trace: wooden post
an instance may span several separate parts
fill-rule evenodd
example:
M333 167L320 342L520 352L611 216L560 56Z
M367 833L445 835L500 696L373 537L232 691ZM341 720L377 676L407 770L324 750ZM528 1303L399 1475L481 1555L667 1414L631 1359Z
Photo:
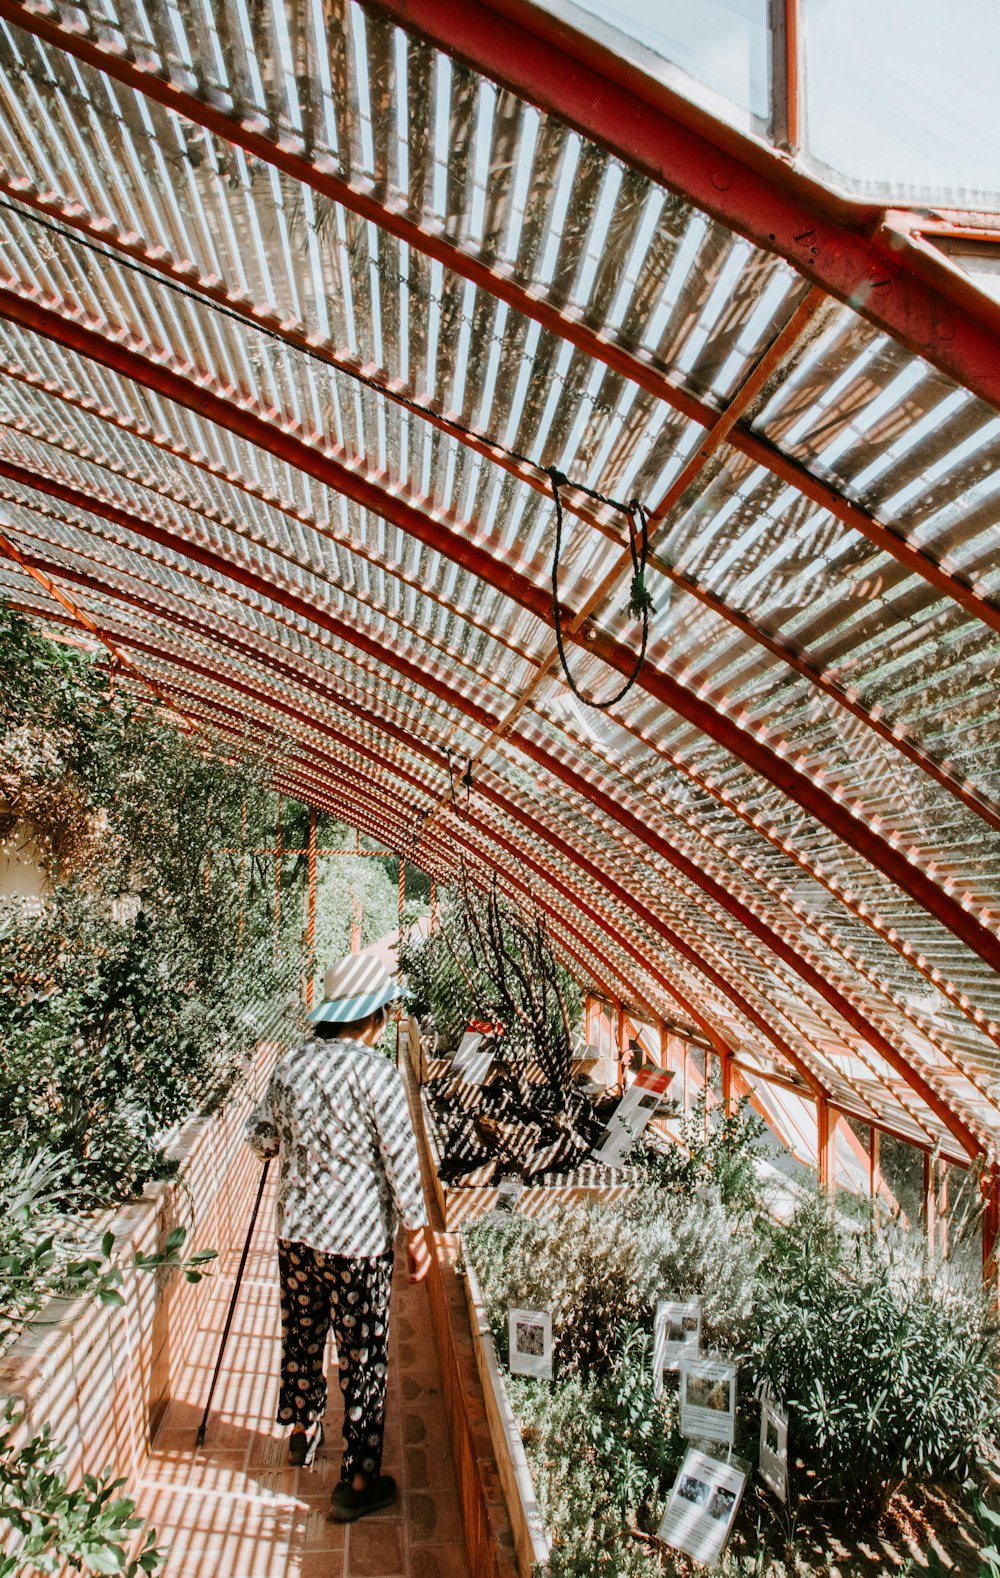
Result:
M437 926L437 901L436 880L432 877L430 883L430 912L429 929L432 934L435 931Z
M400 854L399 859L398 911L399 940L401 944L403 940L405 900L406 867L404 855Z
M619 1088L624 1090L624 1059L627 1048L625 1009L623 1003L617 1002L616 1006L617 1012L617 1042L618 1064L618 1080Z
M282 867L282 796L279 791L277 802L277 822L275 856L274 934L274 943L276 951L280 942L280 929L281 895L280 891Z
M659 1059L660 1067L664 1069L668 1068L669 1054L669 1037L666 1024L662 1022L658 1026L659 1046Z
M725 1117L731 1117L735 1110L734 1081L734 1073L732 1065L732 1055L730 1051L723 1052L720 1050L719 1055L721 1074L722 1100Z
M821 1191L833 1197L836 1189L836 1174L835 1147L837 1118L831 1112L829 1102L823 1097L817 1097L816 1105L817 1117L817 1143L819 1183Z
M869 1163L869 1175L870 1193L873 1203L877 1201L881 1192L880 1131L873 1125L870 1130Z
M925 1150L922 1154L922 1213L925 1242L929 1252L933 1253L936 1229L936 1204L934 1196L934 1167L931 1153Z
M311 1008L313 1004L314 990L315 956L316 867L316 809L310 806L308 846L308 868L306 948L308 973L307 977L306 996L307 1005Z
M241 813L241 840L239 894L239 917L238 932L239 946L241 949L244 927L244 903L247 819L246 803L243 799Z
M985 1208L983 1214L983 1257L984 1281L996 1298L998 1291L998 1277L1000 1273L1000 1260L998 1240L1000 1233L1000 1174L995 1163L984 1175L981 1186L985 1197Z
M948 1253L949 1233L949 1192L950 1174L948 1164L938 1158L935 1164L935 1192L937 1223L937 1238L936 1249L942 1257Z

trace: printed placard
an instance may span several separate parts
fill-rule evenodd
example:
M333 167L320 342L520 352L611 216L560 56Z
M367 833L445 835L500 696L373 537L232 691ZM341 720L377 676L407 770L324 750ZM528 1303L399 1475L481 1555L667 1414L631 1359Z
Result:
M524 1188L523 1182L515 1176L505 1176L500 1181L497 1191L497 1196L492 1209L496 1214L515 1214L517 1198Z
M452 1065L454 1069L463 1069L466 1065L476 1054L483 1040L483 1034L478 1032L466 1031L453 1058Z
M471 1055L467 1055L460 1069L466 1083L474 1085L481 1085L495 1058L496 1054L492 1042L487 1042L484 1048L475 1050Z
M734 1438L736 1395L736 1364L730 1361L698 1357L683 1357L680 1362L680 1431L686 1437L731 1445Z
M749 1473L749 1466L738 1459L724 1461L692 1447L687 1452L670 1495L658 1533L661 1540L675 1549L706 1565L713 1565L719 1560L729 1539Z
M655 1396L662 1394L664 1370L678 1371L683 1355L693 1356L699 1354L702 1314L701 1299L684 1301L661 1301L657 1303L654 1324L653 1372Z
M765 1396L761 1402L761 1420L758 1470L761 1477L782 1503L787 1503L788 1493L788 1413L775 1400Z
M592 1153L593 1160L609 1165L617 1165L634 1142L642 1133L661 1104L663 1097L675 1074L669 1070L648 1070L640 1073L624 1093L608 1123L599 1145Z
M552 1347L551 1316L548 1312L511 1308L508 1313L509 1367L511 1373L546 1379L552 1379Z

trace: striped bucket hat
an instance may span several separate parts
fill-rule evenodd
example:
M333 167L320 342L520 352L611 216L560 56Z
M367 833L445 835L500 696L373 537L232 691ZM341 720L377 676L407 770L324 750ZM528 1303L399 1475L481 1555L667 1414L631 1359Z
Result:
M324 978L324 998L308 1017L312 1023L347 1023L362 1020L402 994L399 984L377 958L369 954L359 953L349 955L327 969Z

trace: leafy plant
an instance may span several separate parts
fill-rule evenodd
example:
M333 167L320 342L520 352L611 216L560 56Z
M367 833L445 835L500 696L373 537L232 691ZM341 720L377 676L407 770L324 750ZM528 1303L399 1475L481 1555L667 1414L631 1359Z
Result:
M707 1087L682 1122L676 1142L655 1147L636 1145L629 1154L628 1161L643 1168L652 1184L671 1193L689 1194L699 1187L718 1188L721 1204L736 1210L755 1211L762 1207L762 1186L757 1166L764 1123L751 1109L748 1098L744 1098L733 1113L725 1114L720 1103L710 1108Z
M469 1252L480 1275L499 1351L507 1357L506 1311L511 1306L548 1309L552 1314L554 1359L559 1374L574 1370L597 1375L611 1370L618 1361L621 1333L637 1325L650 1332L658 1299L702 1296L705 1341L737 1347L748 1334L754 1283L754 1247L748 1235L735 1235L723 1209L712 1202L644 1192L634 1199L608 1207L586 1203L567 1204L547 1218L512 1217L480 1221L465 1231Z
M1000 1578L1000 1514L989 1507L981 1497L974 1497L973 1502L973 1515L978 1529L987 1542L979 1550L979 1578Z
M53 1573L67 1563L72 1570L135 1578L158 1571L166 1556L157 1546L155 1530L145 1532L136 1551L131 1554L144 1521L136 1515L134 1499L119 1494L125 1480L87 1474L80 1486L70 1488L65 1472L55 1466L65 1449L51 1441L49 1426L19 1444L17 1438L22 1418L13 1402L8 1402L0 1431L0 1514L15 1535L14 1545L0 1556L0 1578L30 1570Z
M751 1354L751 1369L788 1402L796 1450L815 1477L815 1492L863 1515L883 1507L900 1480L967 1474L1000 1426L1000 1329L982 1291L965 1289L935 1274L934 1268L899 1242L886 1242L873 1232L845 1238L820 1204L803 1211L789 1224L772 1228L758 1278L756 1335Z

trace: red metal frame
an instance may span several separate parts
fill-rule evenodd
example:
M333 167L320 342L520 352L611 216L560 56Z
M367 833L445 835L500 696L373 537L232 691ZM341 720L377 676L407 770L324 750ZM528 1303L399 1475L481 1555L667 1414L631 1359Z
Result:
M909 740L900 728L875 716L798 650L763 628L653 551L649 561L663 576L800 674L930 776L948 792L1000 831L1000 808L973 783L955 777L951 771ZM358 370L359 363L347 353L319 342L303 328L291 325L267 305L250 305L213 279L191 278L189 270L176 265L170 255L112 233L109 220L97 221L76 203L70 208L42 193L25 181L6 178L0 166L0 191L81 232L151 269L245 318L248 324L260 325L295 349L304 350L341 370ZM414 414L482 455L534 490L548 495L551 486L546 475L514 459L483 438L452 425L425 404L419 404ZM740 403L734 401L708 434L715 446L728 434L737 416L760 386L761 363L740 391ZM613 540L620 541L618 528L575 500L571 491L564 493L564 507ZM388 400L398 400L402 394L396 381L367 367L364 375L377 382ZM203 459L186 453L185 460L217 474ZM43 433L31 433L37 441L63 447ZM149 443L164 443L158 436L135 433ZM477 621L470 611L456 610L475 627ZM253 494L254 490L228 476L225 480ZM681 497L675 483L668 497ZM661 501L655 514L665 514L665 501ZM352 550L369 559L359 543ZM18 431L30 431L25 424L14 423ZM311 522L313 530L323 531L317 522ZM116 425L129 427L120 416ZM268 499L272 509L282 505ZM697 454L708 454L703 444Z
M802 274L992 404L1000 405L1000 305L973 287L959 289L945 268L917 267L905 236L884 233L885 209L835 194L791 165L782 154L716 120L594 39L526 0L375 0L374 8L564 122L767 251L781 255ZM17 8L3 0L3 13Z
M253 413L236 406L205 387L9 289L0 289L0 315L115 370L125 377L197 412L348 496L495 587L548 624L552 622L548 592L499 558L480 541L475 541L378 484ZM1000 938L913 862L863 822L842 803L762 741L673 678L645 664L638 678L641 687L740 759L827 827L994 968L1000 972ZM566 635L623 676L632 673L634 653L592 626ZM226 573L274 597L274 588L258 577L231 567ZM185 549L194 558L201 552L188 544ZM490 717L487 727L492 730L498 720Z
M792 847L788 847L763 824L751 819L745 809L738 803L733 801L712 780L703 778L668 753L664 756L674 767L688 775L704 791L724 804L732 815L747 822L759 834L780 848L814 879L822 885L877 932L884 942L907 959L908 964L920 972L948 997L950 1001L974 1023L981 1032L1000 1044L1000 1027L995 1025L959 991L957 987L934 970L890 929L886 928L866 905L856 900L820 869L815 867ZM869 979L869 973L858 958L845 956L845 961ZM164 613L163 606L157 605L154 611L161 617ZM87 402L78 402L83 409L87 409ZM836 943L826 936L827 942L836 947ZM101 591L103 583L92 583ZM494 729L491 739L497 737L498 729ZM248 655L252 657L256 655L251 648ZM165 439L158 439L167 447ZM815 921L810 922L806 921L815 928ZM625 723L630 732L635 732Z
M652 912L639 904L634 894L614 883L606 874L542 825L486 785L480 788L504 811L523 823L534 836L547 842L618 901L634 911L645 926L658 930L667 942L683 955L733 1001L735 1006L773 1042L784 1060L799 1070L811 1085L816 1080L811 1070L740 995L709 966L700 953L696 953ZM912 1066L906 1063L885 1039L864 1022L867 1028L859 1028L859 1033L904 1077L971 1154L982 1149L982 1143L967 1129L956 1127L954 1112ZM216 672L143 643L137 643L142 649L171 663L179 664L223 684L264 701L268 705L295 716L295 710L280 700L260 697L253 689ZM303 714L298 714L298 720L366 756L376 765L385 760L363 744ZM478 823L483 836L504 846L505 841L495 828ZM550 869L533 864L545 881L560 884ZM532 860L517 846L506 846L508 853L531 864ZM393 771L416 786L419 782L404 769L394 764ZM582 903L579 892L563 889L568 900L578 906ZM660 982L676 996L675 990L664 980ZM412 748L420 749L418 742L408 740ZM594 923L607 927L596 915ZM403 735L404 731L394 730L393 735ZM684 1008L690 1012L690 1003L684 1002Z
M346 207L495 296L696 421L711 427L718 413L640 358L588 326L578 314L566 311L446 237L443 230L429 229L407 218L399 206L381 202L370 191L344 181L305 157L302 140L285 132L275 141L152 72L139 69L113 49L30 9L20 0L0 0L0 16L55 45ZM855 529L975 615L1000 630L999 608L757 435L737 425L729 440L739 449ZM914 279L915 300L906 299L898 333L888 322L880 325L933 361L933 348L910 341L923 322L946 354L959 353L966 374L958 380L975 389L977 371L993 391L983 397L1000 402L1000 305L983 296L984 311L999 321L992 335L981 325L971 325ZM782 214L778 229L794 233L796 257L828 252L832 261L852 253L852 231L816 215L824 234L809 227L809 216L778 193L772 193ZM891 246L905 247L907 236L888 242L872 273L870 242L858 236L869 272L854 280L851 261L844 271L851 282L839 291L813 270L801 270L817 284L849 301L893 295L903 280ZM466 0L406 0L398 9L428 12L422 32L438 17L489 11ZM708 193L717 198L733 184L726 157L709 144L700 153L717 169L705 172ZM684 151L672 148L673 127L667 126L665 155L676 163L674 187L684 167ZM621 95L625 124L631 124L640 99L630 90ZM781 252L777 231L768 231L766 249ZM761 220L753 197L748 209L756 224ZM742 229L734 215L722 215L735 229ZM514 35L517 30L502 22L499 30ZM562 60L563 74L574 75L569 62ZM445 47L461 56L462 48L449 42ZM968 360L973 344L979 360ZM643 157L632 161L645 169Z
M982 1149L982 1141L956 1117L955 1110L849 999L827 981L804 957L702 869L604 791L591 779L583 780L573 769L524 736L514 735L512 743L560 780L669 862L796 973L892 1067L903 1076L938 1118L947 1125L971 1155ZM481 780L477 789L591 877L607 891L641 915L644 923L660 930L665 939L681 953L687 945L650 910L639 907L636 898L547 827ZM182 664L205 677L222 683L346 744L347 739L321 721L280 699L262 696L259 691L216 670L165 653L138 638L120 636L119 640L151 656ZM371 717L410 749L427 755L440 766L440 755L400 729ZM327 691L334 703L368 717L363 708ZM464 709L467 705L464 698L445 692L445 700ZM796 1067L796 1054L782 1042L781 1054ZM319 690L302 676L293 675L302 688ZM754 1011L747 1005L741 1008L754 1023ZM703 961L697 966L707 973L712 968Z
M262 653L233 637L222 635L212 627L180 615L171 607L165 610L162 606L150 604L144 600L137 600L117 587L110 593L106 584L76 571L72 571L61 565L53 566L48 560L38 560L39 566L45 569L56 568L61 575L90 586L105 595L112 595L116 600L145 607L157 616L184 625L204 637L240 652L250 660L264 662L267 667L285 675L288 679L318 694L327 694L326 684L317 685L285 662L282 658L273 656L265 659ZM977 1090L989 1100L990 1094L977 1078L961 1065L955 1064L961 1074L970 1081ZM334 693L328 693L336 705L352 707L363 717L369 717L368 711ZM618 816L618 801L604 795L605 809L612 815ZM587 781L586 791L592 803L599 788L592 776ZM689 861L685 873L700 885L700 866L693 869ZM399 733L400 739L417 746L405 730ZM568 781L569 788L582 793L576 780ZM790 963L796 969L799 950L797 948ZM743 922L744 916L741 910L735 917ZM431 750L431 758L437 762L440 758ZM945 1055L953 1062L946 1048L941 1048ZM765 946L771 947L768 939L764 937ZM520 739L515 739L515 744L521 745ZM506 804L506 798L502 797L502 803ZM839 1012L836 1002L833 1007ZM717 893L709 896L718 898ZM869 1025L866 1017L864 1023Z
M752 1024L774 1044L780 1055L812 1085L819 1085L815 1074L728 980L704 960L701 954L651 911L646 910L631 893L610 880L605 873L495 792L489 794L505 811L565 854L579 869L584 870L614 898L633 910L641 922L660 933L677 952L717 987ZM179 655L167 652L130 635L121 637L122 642L169 665L178 666L291 717L370 761L374 766L389 767L394 775L427 793L429 788L402 766L352 736L345 735L328 723L301 713L286 702L274 697L264 697L250 686ZM560 880L549 868L539 865L527 851L508 843L495 829L470 818L485 837L505 846L519 861L534 868L550 884L560 889ZM693 1016L690 1003L648 960L643 967ZM590 909L582 893L562 887L566 897L581 913ZM322 759L323 772L337 771L334 764L327 758ZM382 720L368 716L368 720L387 730ZM183 687L175 682L171 688L184 694ZM639 960L645 958L639 951L629 948ZM421 749L417 741L409 741L414 750ZM427 752L440 766L437 753ZM393 728L394 738L404 732ZM462 839L454 827L451 835ZM244 716L234 709L234 717Z

